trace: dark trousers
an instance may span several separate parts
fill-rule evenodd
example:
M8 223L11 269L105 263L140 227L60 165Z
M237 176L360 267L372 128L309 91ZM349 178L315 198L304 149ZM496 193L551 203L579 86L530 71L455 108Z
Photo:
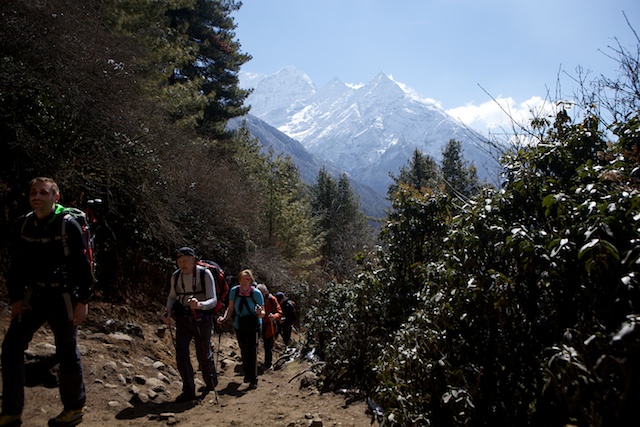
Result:
M211 343L212 327L212 315L208 315L200 317L197 322L193 315L181 315L176 317L176 363L183 382L182 392L189 394L195 395L194 371L191 362L189 349L192 338L195 342L196 354L200 369L206 386L212 389L217 385L217 374L215 365L214 354Z
M21 322L15 316L3 340L1 357L3 385L2 402L2 413L13 415L21 414L24 406L25 364L24 353L32 339L34 334L46 321L49 325L54 335L57 359L60 365L59 376L59 388L61 400L65 410L81 409L85 403L86 397L80 353L77 347L77 328L69 318L67 307L60 293L51 293L47 295L32 295L29 305L33 308L23 311Z
M275 336L268 338L264 338L264 335L263 338L265 354L264 363L264 368L265 370L271 367L272 363L273 355L273 350L274 346Z
M244 381L246 382L253 383L257 381L257 365L258 339L258 330L255 328L241 328L235 330L237 339L241 352L244 374Z
M265 370L271 367L273 358L273 351L279 328L277 322L272 322L269 318L264 318L262 324L262 337L264 344L265 357L264 360L264 368Z
M292 328L292 324L290 323L286 323L286 322L281 324L281 332L284 344L287 345L289 344L291 338Z

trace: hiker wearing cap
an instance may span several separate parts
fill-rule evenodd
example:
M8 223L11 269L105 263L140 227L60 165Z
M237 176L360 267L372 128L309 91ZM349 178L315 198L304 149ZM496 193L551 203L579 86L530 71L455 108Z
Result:
M217 385L217 375L211 341L214 308L217 302L214 278L210 271L204 267L196 265L197 259L195 251L189 247L182 247L176 251L176 261L178 268L172 275L166 307L165 323L171 328L171 316L176 322L176 363L183 382L182 393L176 399L177 403L195 399L196 395L193 367L190 358L189 349L191 341L195 340L196 355L202 372L205 385L202 394L214 390Z
M229 303L224 315L218 318L218 323L222 324L232 317L238 343L240 348L244 373L244 382L249 384L248 389L257 388L257 357L259 338L259 332L262 320L265 315L263 295L254 287L255 281L251 270L245 269L238 275L239 285L234 286L230 291Z
M266 371L271 368L272 365L274 344L278 329L278 325L282 314L281 308L275 296L270 293L268 287L263 284L258 284L257 287L262 294L265 301L265 310L266 314L262 323L262 336L264 344L264 348L265 354L264 359L263 370Z
M48 425L55 427L74 426L82 422L86 397L81 356L77 346L77 326L84 321L88 313L88 301L92 295L94 279L89 261L85 254L87 243L80 227L76 220L65 215L58 202L60 198L59 186L50 178L38 177L31 181L29 187L29 203L33 210L18 220L12 240L11 262L7 278L7 283L11 306L11 322L2 344L1 362L2 366L2 412L0 416L0 426L18 426L22 424L22 413L24 405L25 363L25 351L37 330L47 322L55 338L56 355L60 365L59 374L59 393L64 409L57 417L50 419Z

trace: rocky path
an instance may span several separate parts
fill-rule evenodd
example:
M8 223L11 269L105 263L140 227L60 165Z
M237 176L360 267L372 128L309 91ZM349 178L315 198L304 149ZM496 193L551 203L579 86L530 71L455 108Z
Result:
M210 393L196 401L187 403L174 403L175 397L180 393L181 385L175 366L171 335L161 327L152 313L139 314L127 308L97 303L90 305L90 316L79 332L79 342L83 358L88 400L83 426L115 427L120 426L157 426L168 425L222 427L266 426L363 427L371 425L371 418L365 413L366 405L361 399L347 405L350 397L332 393L320 394L315 386L317 379L306 361L282 359L280 368L260 375L257 389L248 390L239 371L240 358L235 338L229 333L221 334L219 347L217 334L214 340L219 377L218 394ZM47 426L47 420L61 411L57 387L53 340L48 328L44 327L36 335L27 353L27 371L26 406L22 426ZM0 336L4 336L9 320L9 311L4 307L0 316ZM284 349L279 341L278 356L282 356ZM197 384L202 385L198 374Z

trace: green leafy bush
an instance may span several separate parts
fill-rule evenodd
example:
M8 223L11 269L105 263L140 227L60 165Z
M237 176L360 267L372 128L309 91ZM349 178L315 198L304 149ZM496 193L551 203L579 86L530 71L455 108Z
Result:
M562 426L566 424L601 426L640 421L634 406L640 391L640 373L632 361L637 360L640 341L638 322L640 258L640 203L638 155L640 128L637 113L603 131L598 118L590 114L574 125L563 109L539 140L504 157L505 182L501 189L488 189L462 207L455 207L441 192L397 184L387 226L381 235L388 246L362 266L361 274L352 282L332 285L327 291L327 306L317 312L310 339L317 339L321 330L323 338L315 342L326 361L325 381L331 385L354 384L386 409L385 425L503 425ZM331 325L323 324L337 306ZM363 300L380 306L362 305Z

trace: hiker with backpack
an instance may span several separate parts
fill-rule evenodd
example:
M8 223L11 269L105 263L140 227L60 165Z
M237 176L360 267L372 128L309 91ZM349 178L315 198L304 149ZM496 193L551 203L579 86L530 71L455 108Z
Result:
M275 296L270 293L266 285L262 284L258 284L257 287L262 294L265 301L265 309L266 315L263 320L262 329L262 336L264 344L265 355L264 359L263 370L266 371L271 368L273 357L274 342L278 332L278 326L280 319L282 316L282 310Z
M210 270L197 264L196 252L191 247L182 247L176 251L176 262L179 268L171 275L170 288L166 306L167 311L164 318L165 323L171 328L171 317L176 321L176 364L182 379L182 393L176 398L176 402L184 402L196 399L194 372L190 357L189 350L191 340L195 341L196 356L200 366L205 384L203 394L214 390L217 385L217 374L211 340L214 312L217 301L214 278Z
M245 269L238 276L239 284L230 289L229 302L224 315L218 318L218 323L223 323L233 317L233 323L241 353L244 375L244 382L249 384L247 389L255 389L257 385L257 356L260 330L262 319L265 315L264 300L261 292L254 287L255 280L251 270Z
M277 292L276 297L282 309L283 313L280 324L282 337L285 345L289 346L288 345L290 341L293 326L296 324L298 315L297 314L297 309L294 301L289 298L282 292Z
M77 328L88 316L88 302L93 293L94 279L87 254L87 243L80 225L59 203L60 195L59 187L53 179L45 177L36 177L29 184L29 201L32 211L18 219L12 241L11 262L7 278L7 283L11 307L11 322L2 344L1 362L2 366L2 411L0 415L0 427L21 426L24 403L25 369L25 352L35 333L46 321L55 337L56 355L60 364L59 375L59 387L63 410L59 415L49 420L48 425L52 427L74 426L82 422L85 408L86 395L81 358L77 345Z

